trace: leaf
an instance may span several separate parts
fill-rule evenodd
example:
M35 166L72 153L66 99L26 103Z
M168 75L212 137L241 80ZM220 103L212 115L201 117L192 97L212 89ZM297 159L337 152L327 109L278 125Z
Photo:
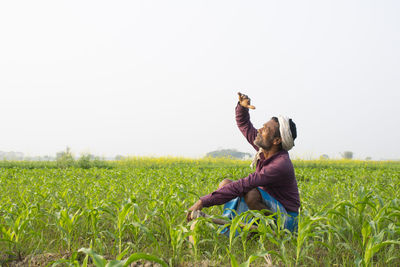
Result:
M130 256L125 262L123 266L125 267L130 265L132 262L143 259L161 264L164 267L168 267L168 265L161 259L156 256L148 254L140 253L135 253L131 255Z
M264 252L264 253L253 254L249 256L248 260L246 262L242 263L241 263L239 267L249 267L252 262L258 258L263 257L269 254L268 252Z
M117 258L115 259L119 260L123 260L122 259L127 253L129 249L129 247L127 248L118 255L117 254Z
M123 262L119 260L112 260L108 262L105 267L122 267L124 266L124 262Z
M107 260L104 259L104 257L97 254L91 249L83 248L82 248L78 250L78 252L82 252L90 256L92 259L94 263L97 267L105 267Z
M236 259L234 255L229 253L230 252L228 252L230 256L231 262L231 267L239 267L239 264L238 264Z
M88 259L89 255L86 255L83 262L82 267L87 267L88 261Z

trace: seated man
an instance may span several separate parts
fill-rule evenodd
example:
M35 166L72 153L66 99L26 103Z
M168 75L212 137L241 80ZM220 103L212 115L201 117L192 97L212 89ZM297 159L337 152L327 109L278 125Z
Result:
M293 232L297 227L297 217L300 204L299 194L293 166L289 156L288 152L294 145L294 140L297 136L296 125L292 120L284 117L273 117L267 122L259 130L255 129L250 121L249 108L254 109L256 108L250 105L250 99L244 94L238 93L239 97L239 102L236 108L236 119L238 127L251 145L256 149L257 153L253 161L252 165L256 164L256 171L247 177L234 181L227 179L223 180L220 184L218 190L200 198L189 210L187 217L189 222L191 219L191 212L207 207L227 203L224 208L231 208L242 211L249 210L266 210L274 214L279 209L281 213L285 218L285 227Z

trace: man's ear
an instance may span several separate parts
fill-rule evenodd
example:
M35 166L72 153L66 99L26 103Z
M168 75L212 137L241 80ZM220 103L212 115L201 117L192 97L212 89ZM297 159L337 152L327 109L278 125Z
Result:
M281 137L275 137L273 140L273 144L276 145L278 145L282 143L282 141Z

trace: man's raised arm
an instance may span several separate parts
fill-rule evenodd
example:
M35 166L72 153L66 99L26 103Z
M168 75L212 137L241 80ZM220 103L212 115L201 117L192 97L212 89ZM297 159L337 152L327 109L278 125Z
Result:
M257 135L257 131L254 127L250 121L249 108L251 109L255 109L255 107L250 104L250 99L248 96L238 92L239 100L239 101L236 107L236 119L237 125L242 133L250 144L254 147L257 152L259 149L258 147L254 145L254 141Z

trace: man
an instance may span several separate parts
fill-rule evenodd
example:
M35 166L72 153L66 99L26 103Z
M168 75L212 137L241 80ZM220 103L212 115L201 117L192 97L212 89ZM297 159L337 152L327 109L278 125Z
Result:
M239 93L239 101L236 108L236 121L240 130L250 144L258 151L253 162L256 166L256 171L247 177L234 181L226 179L221 182L218 189L210 194L202 197L190 208L186 218L191 221L191 212L207 207L226 203L225 208L234 208L244 211L248 209L255 210L265 210L271 213L275 213L279 209L285 220L285 227L293 232L297 227L297 217L300 204L299 194L293 166L289 156L288 152L294 145L294 140L297 136L296 125L292 120L280 116L279 118L273 117L267 122L259 130L255 129L250 121L249 109L256 109L250 103L250 98L246 95ZM226 204L231 204L235 202L233 206Z

